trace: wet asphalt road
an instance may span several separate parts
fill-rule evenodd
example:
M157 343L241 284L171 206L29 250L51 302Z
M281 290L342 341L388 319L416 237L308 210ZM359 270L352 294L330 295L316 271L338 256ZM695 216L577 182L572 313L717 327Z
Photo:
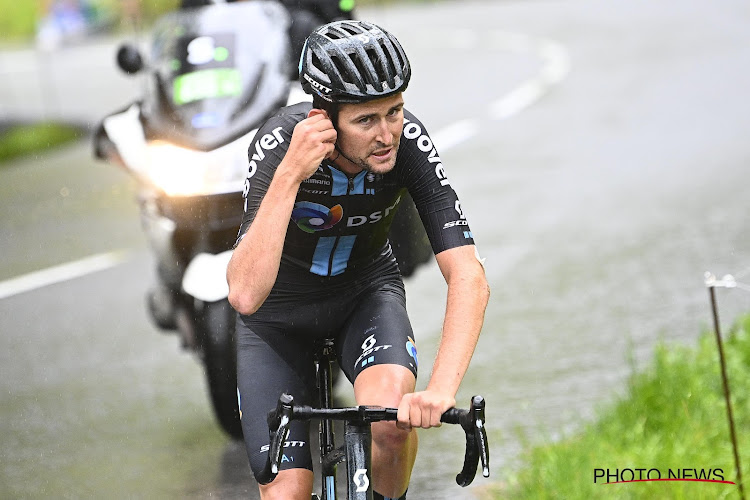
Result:
M703 272L728 273L750 282L750 236L747 230L750 105L745 95L750 85L750 13L739 0L713 5L695 1L631 2L625 5L588 1L470 2L367 10L360 13L391 29L404 42L416 71L406 105L431 127L453 186L457 189L486 263L493 295L479 349L459 395L459 403L475 392L486 395L493 448L493 482L505 479L519 449L518 431L533 441L571 429L593 415L595 406L620 394L631 367L644 365L656 341L692 342L711 321ZM56 497L249 498L256 489L249 476L242 447L226 439L213 423L199 364L180 349L177 339L157 332L146 319L143 296L152 278L152 260L140 231L131 181L114 167L93 162L87 143L0 167L0 201L3 221L1 281L99 253L124 250L122 263L98 272L0 299L0 437L0 495L4 498ZM99 41L50 57L24 51L0 54L0 73L14 75L0 82L0 112L67 117L90 124L136 95L138 84L113 72L111 41ZM468 498L481 492L484 481L461 491L451 479L461 466L460 433L447 428L424 433L409 498ZM445 289L434 265L406 285L422 361L434 356ZM750 305L750 295L740 290L719 290L720 311L725 324ZM40 91L53 81L54 95ZM422 385L430 367L423 361Z

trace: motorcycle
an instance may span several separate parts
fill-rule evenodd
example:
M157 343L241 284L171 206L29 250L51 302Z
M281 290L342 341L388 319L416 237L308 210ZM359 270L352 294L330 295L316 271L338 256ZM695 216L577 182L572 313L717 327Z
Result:
M236 391L235 314L227 299L226 269L243 215L242 194L247 167L247 151L259 126L284 105L311 99L291 78L290 14L279 2L261 0L250 2L224 3L169 13L154 24L148 62L135 45L123 44L117 52L118 67L127 74L145 73L145 88L141 99L102 119L94 138L95 157L121 166L137 180L137 197L142 225L157 262L157 285L147 293L147 306L151 319L161 330L178 332L184 348L196 354L203 364L213 409L221 428L235 440L242 437ZM391 231L392 245L403 274L408 277L433 254L413 203L407 198L397 214Z

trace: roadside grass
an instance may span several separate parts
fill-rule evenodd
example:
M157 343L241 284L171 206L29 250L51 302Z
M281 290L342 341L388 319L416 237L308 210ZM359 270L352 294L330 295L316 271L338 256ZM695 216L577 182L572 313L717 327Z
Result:
M33 37L39 20L43 15L42 2L23 0L0 0L0 41L13 42L30 41ZM177 9L181 0L150 0L139 2L142 19L146 26L150 25L155 19L166 13ZM91 5L112 14L116 20L116 25L123 26L123 2L116 0L93 0ZM385 5L395 5L400 0L356 0L355 5L362 7ZM433 3L438 0L409 0L410 3L419 3L424 4Z
M69 125L53 122L44 122L31 124L16 124L0 129L0 166L12 159L66 144L82 138L84 133L81 129Z
M36 29L37 20L40 16L41 8L41 2L10 0L0 0L0 28L0 39L5 40L16 40L31 37Z
M0 0L0 40L7 42L27 42L33 39L38 24L45 14L43 7L44 2L36 1ZM146 2L139 2L142 15L145 22L149 23L162 14L176 9L179 5L179 0L150 0ZM90 5L97 10L111 14L119 24L123 14L123 2L116 0L93 0Z
M738 485L731 484L685 481L659 481L604 484L610 482L642 478L669 478L671 474L680 478L701 479L701 470L708 479L736 482L736 472L721 378L717 345L713 332L706 332L700 338L696 347L659 345L648 369L631 377L626 396L600 410L597 419L578 432L554 443L532 447L521 459L517 474L491 492L490 498L535 499L595 499L599 498L632 499L703 499L738 498ZM750 486L750 438L747 431L750 427L750 314L740 318L725 337L724 346L745 490Z

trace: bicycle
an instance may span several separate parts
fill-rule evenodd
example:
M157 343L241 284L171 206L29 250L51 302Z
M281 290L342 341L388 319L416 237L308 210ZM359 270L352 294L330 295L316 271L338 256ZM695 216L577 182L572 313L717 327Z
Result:
M372 500L373 496L370 479L371 463L371 423L382 421L396 421L398 409L369 406L332 408L332 365L336 358L332 339L325 339L316 357L318 390L320 398L320 408L295 405L293 397L287 394L281 394L276 407L269 412L268 420L270 442L266 466L259 478L259 483L266 484L272 481L278 473L283 456L283 449L289 433L289 425L292 420L320 419L320 455L322 475L321 493L324 500L333 500L337 499L336 484L336 466L344 460L347 465L347 500ZM478 464L481 459L483 477L489 477L489 448L485 426L485 400L480 396L473 396L469 409L451 408L442 415L441 422L460 425L466 433L466 447L463 468L455 479L459 486L465 487L472 483L477 471ZM333 420L345 422L344 445L338 448L334 445ZM313 500L319 499L314 493Z

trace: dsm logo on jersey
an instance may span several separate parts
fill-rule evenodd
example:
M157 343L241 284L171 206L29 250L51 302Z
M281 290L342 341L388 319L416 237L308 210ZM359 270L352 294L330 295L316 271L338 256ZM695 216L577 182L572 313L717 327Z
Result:
M340 204L331 208L315 203L302 201L295 203L291 216L292 220L296 223L299 228L306 232L311 233L331 228L343 218L343 210Z

